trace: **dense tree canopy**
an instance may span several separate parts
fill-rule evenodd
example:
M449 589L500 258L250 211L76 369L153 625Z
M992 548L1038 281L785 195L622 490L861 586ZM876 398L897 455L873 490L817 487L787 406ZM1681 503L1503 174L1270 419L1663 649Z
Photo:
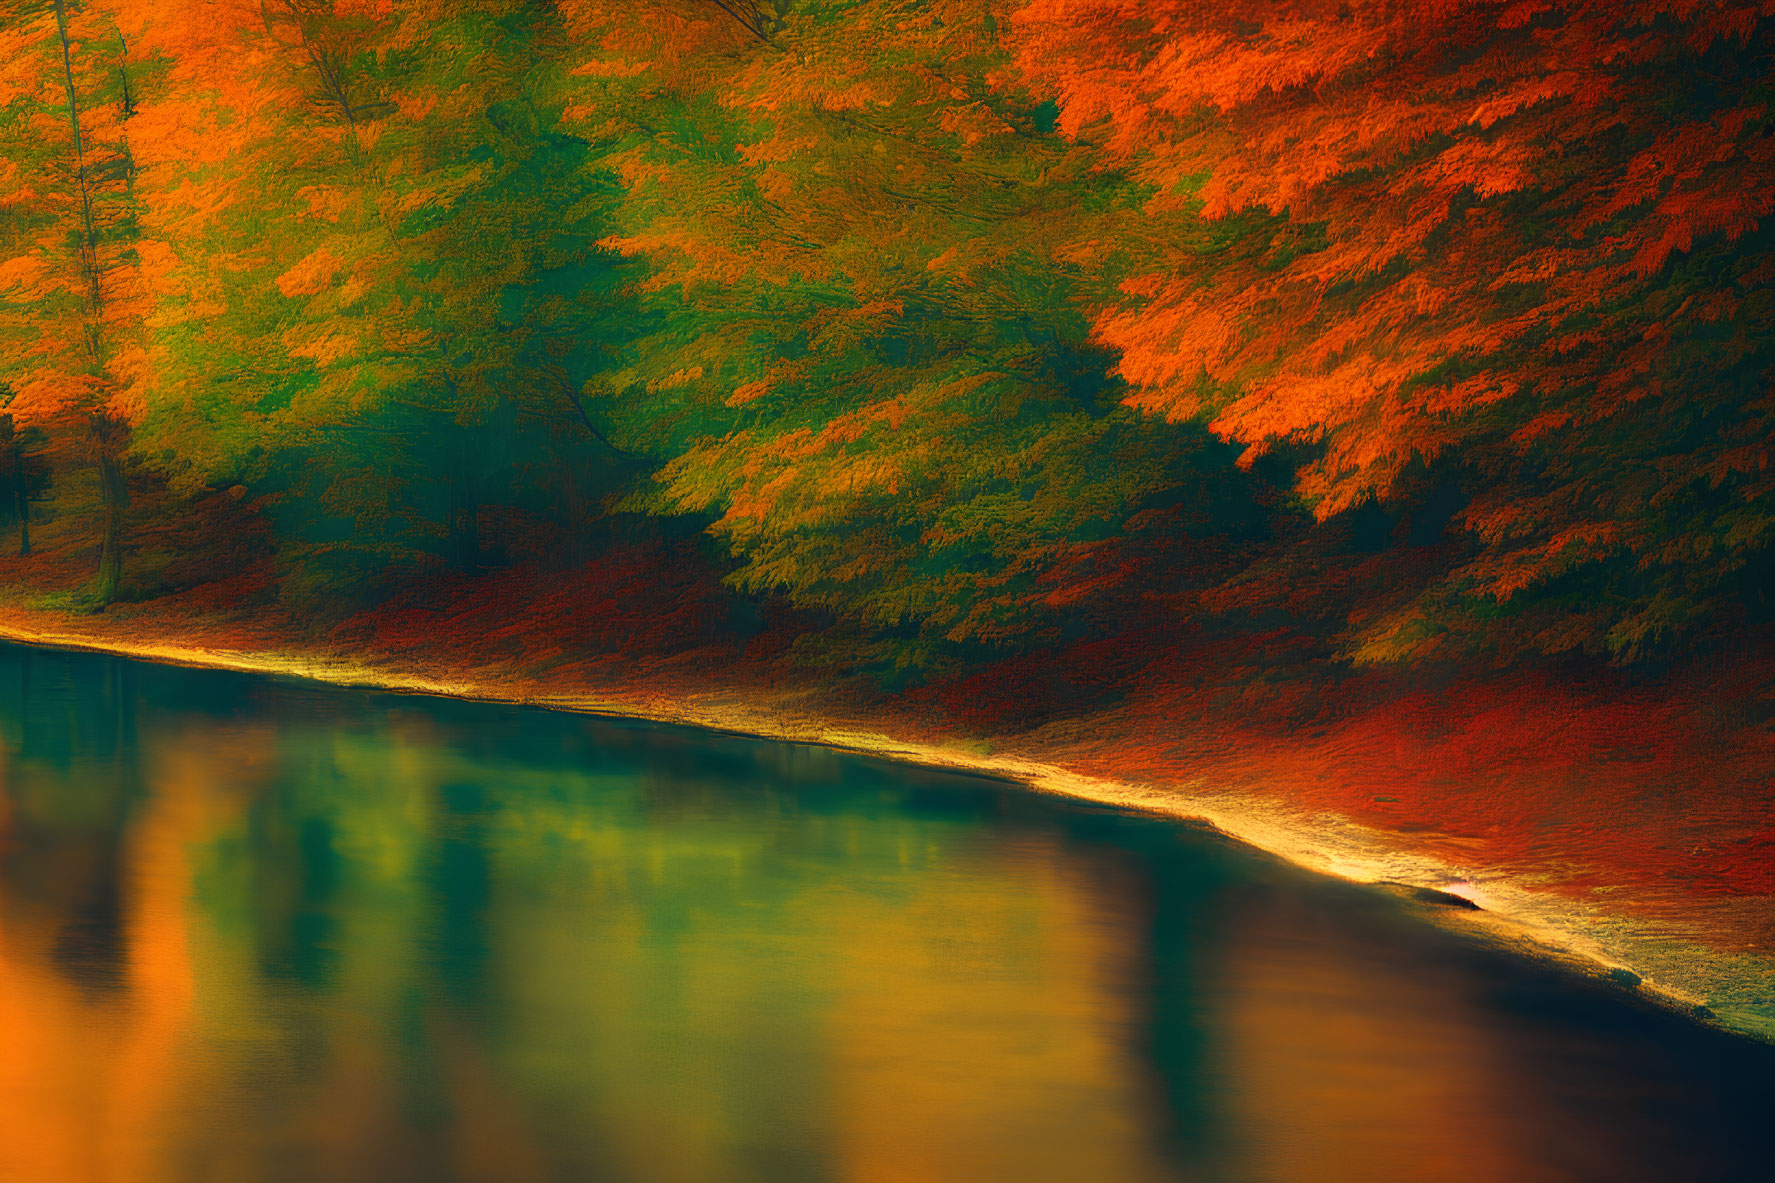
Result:
M438 574L519 562L561 572L648 530L704 531L705 554L740 596L778 596L821 619L835 655L904 668L1179 623L1295 628L1361 660L1578 650L1636 661L1767 620L1775 489L1770 473L1775 151L1768 78L1775 3L1677 0L1233 0L638 0L9 0L0 63L0 361L13 423L59 441L55 512L92 515L99 604L126 589L130 523L227 490L269 523L276 594L316 604ZM126 514L132 487L163 494Z
M1250 458L1281 440L1317 444L1298 485L1321 519L1373 498L1389 500L1428 465L1462 484L1470 554L1396 626L1462 627L1447 612L1546 596L1572 609L1536 615L1531 642L1552 649L1598 641L1629 654L1722 609L1745 571L1766 579L1771 517L1771 239L1766 222L1775 205L1768 4L1584 0L1202 5L1183 1L1039 0L1014 14L1020 70L1059 95L1061 128L1146 184L1154 223L1256 220L1210 263L1179 247L1181 235L1154 235L1095 319L1098 338L1117 349L1136 404L1172 418L1207 417L1215 432L1251 445Z

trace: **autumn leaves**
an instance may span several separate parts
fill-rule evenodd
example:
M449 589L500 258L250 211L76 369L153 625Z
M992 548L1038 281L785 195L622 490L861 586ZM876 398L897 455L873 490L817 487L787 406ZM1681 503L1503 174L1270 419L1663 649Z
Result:
M5 42L0 334L17 417L66 432L72 408L111 407L120 472L187 491L241 483L272 513L290 586L341 586L566 553L644 513L705 523L744 593L779 592L854 631L863 651L913 663L1124 628L1131 614L1284 618L1368 659L1569 649L1646 656L1767 612L1744 596L1770 552L1770 286L1769 4L1547 3L979 0L418 1L95 0L67 7L28 0ZM1355 514L1379 515L1390 576L1374 577L1374 546L1345 546ZM1329 580L1318 609L1297 612L1301 581Z

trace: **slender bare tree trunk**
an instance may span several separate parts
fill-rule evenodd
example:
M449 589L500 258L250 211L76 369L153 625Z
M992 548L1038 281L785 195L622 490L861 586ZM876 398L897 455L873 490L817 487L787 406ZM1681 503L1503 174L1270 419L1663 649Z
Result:
M56 0L54 5L64 70L64 83L76 165L75 176L82 220L80 267L86 283L94 320L87 333L89 351L97 362L98 336L97 318L103 304L102 281L97 252L97 239L91 181L85 155L76 85L73 77L65 0Z
M66 0L53 0L64 71L64 83L76 165L75 176L81 216L80 268L87 286L90 309L85 336L89 357L95 373L103 372L102 325L104 294L93 195L93 179L84 149L77 89L72 69ZM122 577L123 515L129 494L121 466L121 435L124 426L101 406L91 410L92 437L99 476L103 520L97 579L93 589L97 607L107 605L115 598Z
M98 576L94 590L96 602L103 606L115 599L121 582L123 553L123 514L128 502L128 492L121 466L111 440L102 437L97 443L103 517Z
M20 537L18 554L21 558L31 555L31 544L29 526L29 496L22 483L15 490L15 503L19 523Z

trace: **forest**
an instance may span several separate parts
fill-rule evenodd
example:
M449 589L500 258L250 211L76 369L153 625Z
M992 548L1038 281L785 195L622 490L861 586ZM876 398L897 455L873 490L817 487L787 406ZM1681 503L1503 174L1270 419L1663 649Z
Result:
M188 613L274 613L291 628L326 629L384 605L495 588L522 630L608 613L613 579L645 588L622 628L782 638L787 661L901 691L1034 655L1114 684L1159 648L1227 643L1266 668L1587 666L1652 671L1768 652L1775 583L1775 144L1773 0L0 0L0 582L9 601L79 615L162 601Z

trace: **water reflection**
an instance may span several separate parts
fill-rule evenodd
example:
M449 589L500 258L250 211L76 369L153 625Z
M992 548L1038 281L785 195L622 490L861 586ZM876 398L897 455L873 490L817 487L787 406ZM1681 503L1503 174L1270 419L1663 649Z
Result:
M406 699L19 649L0 649L0 1180L387 1180L860 1181L1752 1179L1766 1175L1769 1050L1694 1028L1427 928L1381 897L1319 882L1172 824L1061 805L993 784L898 769L824 751L497 707Z

